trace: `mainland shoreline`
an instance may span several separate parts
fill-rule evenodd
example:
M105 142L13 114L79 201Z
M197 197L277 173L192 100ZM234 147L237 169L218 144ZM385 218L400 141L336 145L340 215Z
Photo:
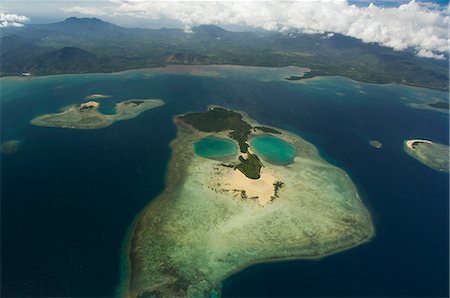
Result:
M23 81L49 77L61 77L75 75L112 75L110 76L125 74L129 74L143 72L154 72L159 70L164 71L171 67L184 67L188 68L205 67L248 67L274 69L284 68L293 66L294 67L309 69L307 73L313 71L306 67L289 65L283 66L273 66L269 67L265 66L233 64L169 64L166 65L150 67L127 69L110 72L93 72L71 73L47 74L27 76L15 75L0 75L0 82L3 80L23 80ZM324 74L316 74L316 75L298 80L289 81L286 77L281 80L296 83L305 82L309 80L338 77L347 79L357 83L386 86L405 86L414 88L434 90L448 93L449 89L437 88L426 86L422 86L415 84L410 84L402 82L391 82L381 83L370 81L360 81L353 78L337 74L332 74L328 75ZM201 72L197 72L197 74L192 74L190 75L204 76Z

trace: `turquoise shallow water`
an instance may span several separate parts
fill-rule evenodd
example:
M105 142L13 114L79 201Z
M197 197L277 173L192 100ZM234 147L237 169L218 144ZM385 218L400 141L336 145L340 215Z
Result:
M293 160L296 154L294 147L283 140L279 138L273 136L267 135L259 136L252 139L250 144L252 149L259 155L264 159L271 163L276 164L286 165L292 163Z
M422 104L426 100L449 102L446 92L396 85L363 84L339 77L320 78L296 82L260 80L262 75L239 71L223 77L203 77L136 71L132 73L67 75L22 79L1 78L1 138L22 140L19 150L13 155L1 154L1 280L0 297L114 297L119 280L120 260L126 232L136 215L164 189L166 171L171 152L169 143L177 136L173 116L192 111L205 111L209 105L218 105L246 112L262 125L272 126L299 134L316 145L324 158L348 172L370 210L376 227L376 236L371 242L339 254L312 261L303 260L256 265L234 275L223 282L222 293L223 297L448 297L449 231L449 202L448 175L430 169L404 152L404 139L425 138L447 145L449 136L449 114L410 107L411 102ZM114 98L102 100L105 104L135 98L162 98L166 106L144 112L138 117L96 130L73 130L32 126L29 121L38 115L57 112L63 107L84 102L83 98L92 93L110 94ZM383 149L375 149L367 142L374 138L383 143Z
M237 145L232 141L227 139L214 137L205 137L200 140L194 144L195 153L199 156L207 158L215 159L219 159L229 157L237 154Z

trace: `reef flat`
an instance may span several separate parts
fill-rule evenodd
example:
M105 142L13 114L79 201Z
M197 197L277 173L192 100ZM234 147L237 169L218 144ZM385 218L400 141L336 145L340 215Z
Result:
M449 172L449 155L450 153L448 145L441 144L435 143L429 140L419 139L413 139L404 141L404 149L408 154L427 166L435 170L443 172Z
M262 130L253 128L259 125L244 114L222 109L218 111L223 115L229 114L232 124L241 123L244 132L249 125L248 138L267 134L270 129L277 131L273 135L295 147L295 157L289 165L278 165L262 162L259 179L252 179L236 168L239 158L252 153L251 142L246 150L226 161L220 161L195 155L194 144L203 138L210 136L225 138L239 142L234 138L233 129L223 129L222 123L213 129L192 125L192 117L198 120L202 118L200 114L187 114L174 119L177 129L176 139L171 143L172 155L169 165L165 190L142 211L134 225L129 246L129 274L123 294L127 297L178 297L182 296L195 297L220 294L220 282L229 276L253 264L270 261L307 258L320 258L355 246L370 240L374 233L370 215L360 199L353 183L345 172L322 159L315 147L298 136L274 127ZM212 119L211 114L203 119Z
M383 146L381 142L377 140L370 140L369 143L371 146L377 149L381 149Z
M99 112L98 109L100 105L97 101L91 101L77 105L72 105L64 109L62 112L42 115L31 120L31 124L39 126L54 127L81 129L96 129L106 127L117 121L128 120L136 117L146 110L152 109L164 105L163 101L159 99L131 99L126 101L117 103L115 107L115 114L107 115Z

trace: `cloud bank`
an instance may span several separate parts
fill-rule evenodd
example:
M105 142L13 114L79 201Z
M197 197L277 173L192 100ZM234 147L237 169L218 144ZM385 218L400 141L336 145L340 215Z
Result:
M299 31L307 33L324 33L331 32L357 38L367 43L374 42L398 50L414 48L418 56L432 58L444 58L443 53L449 53L449 8L444 9L434 4L417 2L413 0L398 7L378 7L372 4L366 7L361 7L349 4L346 0L286 1L153 1L127 0L113 0L113 6L102 8L103 14L144 18L155 20L162 19L172 19L183 23L187 29L198 24L241 25L273 31ZM89 10L78 7L73 12L78 11L85 14Z
M11 13L0 12L0 28L4 27L8 27L12 26L17 27L21 27L23 26L25 22L30 21L28 20L30 19L25 16L15 14Z
M78 13L86 15L90 15L103 16L107 14L104 10L108 10L108 7L102 9L102 8L91 7L83 6L75 6L73 7L62 7L61 10L68 13Z

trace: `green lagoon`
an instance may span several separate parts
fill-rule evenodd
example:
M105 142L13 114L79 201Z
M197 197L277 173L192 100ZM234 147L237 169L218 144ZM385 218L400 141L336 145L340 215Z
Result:
M264 136L259 136L252 139L250 144L255 153L260 156L265 160L273 164L282 165L286 165L292 163L294 158L296 154L295 149L293 146L281 139L273 136L267 135L262 135Z
M199 156L212 159L222 159L234 156L238 153L238 148L236 143L231 140L227 139L208 136L201 139L194 144L195 153Z

